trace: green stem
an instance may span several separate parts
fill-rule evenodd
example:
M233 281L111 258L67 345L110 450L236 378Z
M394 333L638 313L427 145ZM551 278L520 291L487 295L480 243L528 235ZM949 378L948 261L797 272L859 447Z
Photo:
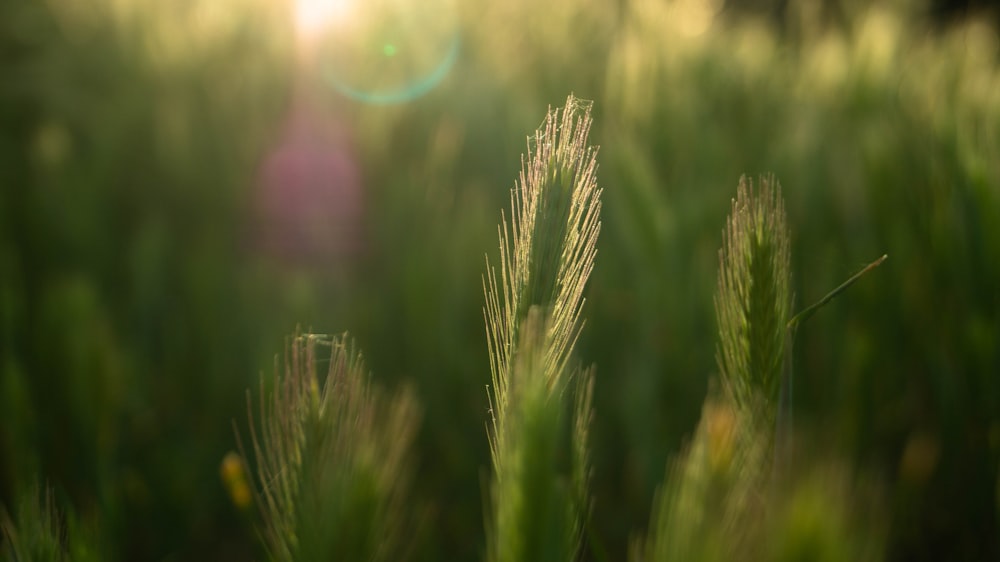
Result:
M794 329L803 322L809 318L820 308L825 305L853 284L865 274L879 265L888 258L885 254L869 264L839 286L831 291L820 300L798 313L788 323L786 328L794 333Z
M785 356L784 372L779 397L779 406L775 428L775 470L784 465L790 457L788 430L792 426L793 376L793 345L797 329L801 323L811 317L814 313L852 285L865 274L879 265L888 258L885 254L855 274L815 303L795 315L786 325Z

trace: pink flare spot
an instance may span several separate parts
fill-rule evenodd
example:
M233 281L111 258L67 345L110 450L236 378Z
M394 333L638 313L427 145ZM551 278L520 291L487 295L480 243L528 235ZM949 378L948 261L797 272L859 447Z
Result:
M337 262L357 254L361 250L363 201L358 169L348 137L342 126L320 111L298 104L290 113L280 140L264 160L260 174L257 204L261 240L266 251L288 260L306 265L320 265L324 262Z

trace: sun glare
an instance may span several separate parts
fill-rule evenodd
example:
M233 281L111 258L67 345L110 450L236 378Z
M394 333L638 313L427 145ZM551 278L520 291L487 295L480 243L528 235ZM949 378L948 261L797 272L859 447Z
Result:
M314 41L332 24L345 21L352 13L356 0L294 0L294 18L296 31L301 40L309 42Z
M455 0L289 0L293 13L296 40L303 67L321 79L322 83L343 95L365 103L383 104L409 101L431 90L447 75L457 58L460 42Z

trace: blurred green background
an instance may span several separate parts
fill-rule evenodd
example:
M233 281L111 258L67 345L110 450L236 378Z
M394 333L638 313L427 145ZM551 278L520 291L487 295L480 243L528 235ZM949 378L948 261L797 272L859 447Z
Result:
M773 172L785 187L798 309L885 252L891 258L800 330L796 348L796 421L812 448L843 459L880 484L892 560L1000 560L1000 66L995 12L949 12L922 2L724 2L720 0L655 0L462 2L237 0L157 2L150 0L0 2L0 502L7 506L40 478L97 539L109 560L247 560L265 557L255 531L256 511L235 508L220 477L220 462L247 430L247 398L296 328L328 333L351 331L381 385L412 384L425 412L418 443L414 497L426 508L425 523L414 532L416 560L478 560L485 552L481 505L490 464L486 434L489 369L482 312L484 255L497 256L497 224L518 172L526 138L570 92L593 102L605 205L599 255L588 293L581 359L597 364L594 426L594 532L613 560L624 560L628 541L645 530L655 487L695 425L715 366L714 297L721 232L740 175Z

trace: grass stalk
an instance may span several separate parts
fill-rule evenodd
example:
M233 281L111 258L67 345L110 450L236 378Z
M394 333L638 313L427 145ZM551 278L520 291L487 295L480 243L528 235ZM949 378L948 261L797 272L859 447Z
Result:
M655 498L649 534L644 543L634 545L630 559L643 562L714 561L746 559L746 550L753 541L761 511L760 495L766 463L767 441L756 425L756 420L735 406L727 394L717 397L711 396L706 400L699 424L692 439L683 452L668 468L666 478Z
M28 561L51 562L69 560L65 549L66 535L51 489L46 487L43 492L36 483L18 503L16 524L4 510L0 510L0 536L3 540L0 544L0 558L16 561Z
M793 402L794 398L794 376L793 351L795 338L798 330L802 323L860 279L864 275L872 270L886 260L888 256L884 255L869 264L831 291L818 301L794 315L788 322L786 326L785 347L785 357L775 430L775 448L776 468L787 464L790 453L789 434L794 422Z
M794 330L817 311L836 297L860 279L864 275L883 263L889 257L885 254L869 264L831 291L818 301L795 315L788 323L787 328L790 330Z
M504 216L498 229L500 241L499 273L487 262L485 311L492 380L488 429L494 472L491 484L492 507L488 515L488 559L497 562L573 559L579 547L589 504L587 489L590 475L587 446L593 384L592 374L575 366L571 356L582 326L583 292L593 266L600 223L600 192L596 180L596 148L588 145L591 105L570 95L563 110L550 110L541 128L529 142L529 157L523 159L519 179L511 194L511 222Z
M720 271L715 305L719 328L718 361L725 389L737 406L747 413L763 413L773 421L785 355L786 339L785 328L788 322L792 298L790 287L790 240L780 186L773 176L760 177L756 191L751 180L742 176L724 234L723 245L720 251Z
M346 335L331 337L307 333L290 339L282 375L277 370L269 401L261 381L261 426L258 434L250 407L250 427L260 487L254 492L264 520L264 537L270 557L277 561L341 559L354 560L396 560L403 547L403 507L409 482L407 456L418 420L414 401L406 392L388 400L372 387L362 357ZM328 365L324 377L318 375L320 365ZM317 351L329 347L328 359Z
M796 474L790 463L792 352L796 329L810 316L887 258L883 255L815 303L790 319L789 235L779 186L772 176L759 179L757 190L744 176L740 183L723 236L716 308L719 327L718 360L723 382L722 396L709 395L693 440L670 469L654 503L649 538L633 550L633 559L645 562L780 559L812 559L821 554L837 560L877 559L881 540L876 532L863 533L847 524L844 510L826 510L824 503L844 500L812 486L812 473ZM785 508L796 510L794 517L786 518ZM840 484L842 479L828 477L829 483ZM863 540L848 539L853 535L862 536ZM794 481L800 476L807 485Z

